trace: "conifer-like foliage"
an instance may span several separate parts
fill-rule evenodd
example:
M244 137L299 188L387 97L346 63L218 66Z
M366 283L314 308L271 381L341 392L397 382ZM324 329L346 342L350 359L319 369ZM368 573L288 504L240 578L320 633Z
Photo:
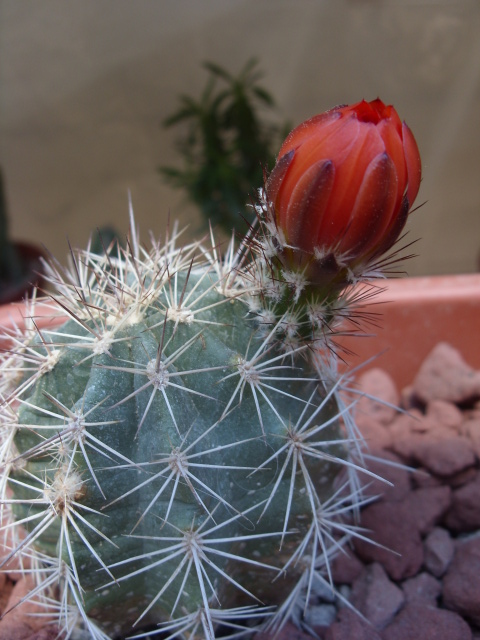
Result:
M180 95L180 105L177 111L163 121L166 128L179 125L184 126L184 133L178 138L177 147L183 162L182 168L170 166L160 168L160 172L173 186L185 190L188 200L199 209L206 223L210 221L218 228L222 228L229 236L233 228L242 233L246 232L254 217L251 210L244 205L253 197L252 186L263 182L263 171L272 167L281 141L291 128L288 124L278 125L271 117L269 122L261 112L274 111L275 105L272 95L260 84L262 74L258 67L258 61L252 57L236 76L220 66L209 61L203 65L210 75L199 99L188 95Z

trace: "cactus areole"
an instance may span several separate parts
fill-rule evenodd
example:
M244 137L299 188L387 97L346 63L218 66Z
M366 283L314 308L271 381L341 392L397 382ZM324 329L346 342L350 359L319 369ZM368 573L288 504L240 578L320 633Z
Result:
M366 257L330 256L289 244L268 189L280 193L296 151L281 157L265 190L259 191L258 222L237 249L233 240L223 251L213 240L181 246L176 228L148 250L141 245L130 210L131 232L125 249L111 245L102 256L88 250L75 252L68 271L53 263L48 268L53 292L48 300L31 300L26 326L3 331L11 346L1 353L2 528L11 552L2 564L7 569L18 558L34 577L31 598L67 638L151 637L152 628L165 636L194 639L248 635L255 628L279 629L297 607L304 607L316 580L333 587L328 563L352 535L360 535L354 517L364 500L361 477L369 478L363 459L363 442L353 420L354 388L337 374L335 334L358 330L358 322L371 316L361 307L375 289L382 261L368 248ZM305 218L309 200L293 190L288 206ZM42 330L35 319L40 315L57 315L58 324ZM389 247L392 242L390 223L385 225ZM408 189L405 169L401 189ZM346 145L343 128L339 144Z

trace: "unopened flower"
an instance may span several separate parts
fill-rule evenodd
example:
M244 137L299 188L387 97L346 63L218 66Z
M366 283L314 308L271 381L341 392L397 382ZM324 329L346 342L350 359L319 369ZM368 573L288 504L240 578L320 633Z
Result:
M266 192L275 224L284 239L289 266L297 262L303 269L306 260L322 263L334 271L338 268L348 269L370 262L390 249L399 237L418 192L421 178L421 162L416 142L408 126L402 122L393 106L386 106L379 98L370 102L362 101L351 106L338 107L305 121L291 132L281 147L277 163L266 184Z

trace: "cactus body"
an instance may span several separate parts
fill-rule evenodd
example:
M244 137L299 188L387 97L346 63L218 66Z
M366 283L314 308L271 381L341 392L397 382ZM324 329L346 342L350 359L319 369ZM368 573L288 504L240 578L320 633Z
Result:
M3 463L8 480L3 483L3 517L28 531L25 540L18 540L12 554L27 557L36 564L37 593L57 616L60 627L72 638L83 627L93 639L138 634L151 625L186 638L214 638L219 624L236 634L257 615L279 626L290 611L301 584L308 591L314 579L328 580L328 557L340 546L348 526L335 516L358 503L356 477L358 442L340 423L338 384L322 363L333 362L327 339L337 318L344 315L347 297L322 298L302 289L265 258L269 238L257 239L257 251L251 259L252 241L235 253L232 244L222 259L216 249L194 245L178 250L172 238L148 252L140 247L134 228L127 250L111 249L102 257L80 251L69 274L51 266L55 311L66 323L44 331L32 326L11 336L16 347L4 355L2 365L2 396Z

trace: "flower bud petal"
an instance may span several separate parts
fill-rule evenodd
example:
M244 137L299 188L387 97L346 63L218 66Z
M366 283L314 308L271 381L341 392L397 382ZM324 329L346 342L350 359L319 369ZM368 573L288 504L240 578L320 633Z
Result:
M408 177L408 183L407 196L410 207L412 205L418 193L421 180L421 162L420 155L416 141L408 126L403 122L403 140Z
M286 153L278 160L267 181L266 185L266 189L268 196L272 201L276 200L278 192L287 171L293 159L295 151L294 148Z
M322 219L323 214L327 207L332 190L335 170L331 161L327 160L320 160L309 168L301 177L293 190L288 208L288 216L285 221L286 235L287 241L294 246L298 246L302 243L302 249L310 252L314 250L315 242ZM310 215L312 208L316 213L315 217Z
M304 268L307 263L305 254L318 263L310 269L318 278L328 256L330 273L333 264L337 264L339 269L351 269L368 263L392 246L400 234L419 189L421 177L421 163L417 145L409 128L402 122L393 106L384 104L379 98L370 102L363 101L350 106L341 106L307 120L292 131L282 146L277 164L266 184L267 198L271 207L270 213L289 247L278 255L287 262L289 268Z
M365 172L362 184L358 192L354 206L352 210L348 228L340 244L340 251L348 254L353 257L363 253L367 253L375 247L382 235L388 227L396 204L398 181L394 165L388 154L384 152L373 159Z

